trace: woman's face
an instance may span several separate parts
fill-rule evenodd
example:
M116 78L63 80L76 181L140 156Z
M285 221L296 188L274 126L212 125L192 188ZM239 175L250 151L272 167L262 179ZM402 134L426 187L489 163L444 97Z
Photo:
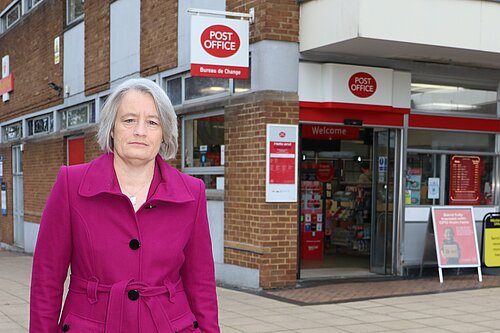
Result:
M111 134L114 141L114 153L127 162L147 162L153 160L158 153L163 139L163 133L157 110L153 99L150 94L134 90L129 90L122 98L117 114L113 130Z

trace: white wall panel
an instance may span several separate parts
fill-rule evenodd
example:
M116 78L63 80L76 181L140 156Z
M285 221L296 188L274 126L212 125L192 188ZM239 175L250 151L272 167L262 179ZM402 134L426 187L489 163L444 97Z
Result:
M120 0L112 3L110 9L110 78L112 82L136 73L140 72L140 0Z
M68 30L64 34L64 41L63 64L64 74L63 72L64 87L69 86L69 96L66 97L72 96L83 92L85 88L84 81L84 72L85 68L84 53L84 22L82 22ZM55 82L56 84L60 84L59 82Z

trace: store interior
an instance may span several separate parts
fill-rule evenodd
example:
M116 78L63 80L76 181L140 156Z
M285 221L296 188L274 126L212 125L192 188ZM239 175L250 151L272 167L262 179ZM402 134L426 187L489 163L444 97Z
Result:
M374 276L370 271L370 258L371 246L370 241L372 205L372 188L373 130L368 128L336 126L302 125L300 178L301 182L300 187L300 273L301 279L318 278Z

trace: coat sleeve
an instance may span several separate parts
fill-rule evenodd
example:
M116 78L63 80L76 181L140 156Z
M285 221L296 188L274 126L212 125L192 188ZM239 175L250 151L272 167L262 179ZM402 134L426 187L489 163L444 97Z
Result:
M63 166L60 170L56 181L51 191L41 218L40 227L33 259L32 275L30 297L30 333L56 333L61 309L64 284L67 275L71 254L72 245L69 202L68 197L68 182L67 167Z
M214 264L207 214L205 187L203 182L199 181L199 187L198 205L196 217L190 238L184 250L185 260L181 272L181 276L186 294L191 308L198 322L201 333L216 333L220 332L218 321L218 310L215 279Z

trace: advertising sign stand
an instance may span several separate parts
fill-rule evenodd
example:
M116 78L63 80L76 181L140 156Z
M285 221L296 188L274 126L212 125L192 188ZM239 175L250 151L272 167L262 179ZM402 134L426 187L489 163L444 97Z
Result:
M500 212L490 212L485 215L483 219L481 248L481 252L483 261L483 269L485 274L500 275Z
M442 269L447 268L476 267L478 272L478 279L482 283L481 262L478 247L473 210L472 206L439 206L437 207L432 207L432 216L436 253L438 261L438 270L440 283L443 283L443 276Z

